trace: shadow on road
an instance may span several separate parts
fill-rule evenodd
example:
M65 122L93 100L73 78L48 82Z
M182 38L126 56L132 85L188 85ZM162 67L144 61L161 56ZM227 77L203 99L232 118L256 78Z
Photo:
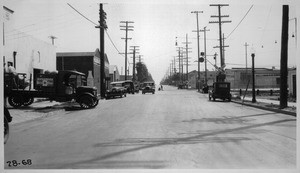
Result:
M240 116L228 117L224 116L221 118L208 118L194 119L181 121L184 122L190 123L203 122L213 122L217 124L238 124L247 123L256 119L242 119L245 118L261 116L273 115L277 113L265 113L263 114L258 114L250 115Z
M158 138L132 139L121 139L110 142L102 143L95 144L94 147L122 146L139 146L136 147L115 152L100 156L90 159L61 165L61 168L68 168L78 164L94 164L97 162L112 158L120 155L133 152L150 148L158 147L168 145L192 144L203 142L235 142L243 140L250 140L252 139L242 137L238 138L222 138L212 137L212 136L224 134L251 129L260 127L276 125L277 124L288 122L296 121L296 119L285 119L281 120L258 124L235 128L216 131L202 134L188 137L178 138L172 138L168 139L162 138L163 139ZM58 168L60 167L55 167Z

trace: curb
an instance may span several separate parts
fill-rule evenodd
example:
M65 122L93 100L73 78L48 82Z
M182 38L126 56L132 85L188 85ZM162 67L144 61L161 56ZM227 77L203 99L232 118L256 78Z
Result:
M270 111L276 112L277 113L281 113L289 115L296 117L297 115L297 113L296 112L292 112L279 109L274 109L262 106L252 105L254 104L249 104L244 102L244 103L237 101L231 100L231 102L243 105L252 107L265 110Z

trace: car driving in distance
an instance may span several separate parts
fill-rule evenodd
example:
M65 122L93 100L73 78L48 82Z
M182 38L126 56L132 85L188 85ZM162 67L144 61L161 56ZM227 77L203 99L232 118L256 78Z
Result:
M154 81L147 81L149 82L144 82L143 85L142 90L142 94L149 93L155 94L155 85Z

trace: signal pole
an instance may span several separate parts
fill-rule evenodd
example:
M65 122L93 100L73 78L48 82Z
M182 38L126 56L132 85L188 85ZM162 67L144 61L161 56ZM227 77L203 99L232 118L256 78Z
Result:
M100 94L102 99L103 97L104 99L106 90L105 79L105 52L104 47L105 49L104 42L105 44L104 34L104 30L107 29L106 20L105 22L106 16L106 14L103 9L103 5L104 4L100 3L99 16L100 20L99 21L99 26L97 26L95 27L100 29Z
M222 21L222 17L229 17L229 15L221 15L221 7L226 6L230 6L227 4L212 4L209 6L217 6L218 8L218 15L213 15L210 17L216 17L220 20L216 21L211 21L208 23L218 23L219 25L219 43L220 47L219 45L220 51L221 67L224 68L225 66L225 62L223 52L224 54L223 50L223 46L222 41L223 43L222 34L222 23L229 23L232 21ZM223 79L220 80L223 81Z
M198 92L200 92L200 60L199 62L200 55L200 51L199 36L199 30L200 32L199 28L198 15L199 13L203 13L203 11L193 11L190 13L194 13L196 14L197 26L197 32L196 30L197 34L197 40L198 54L197 61L198 59L197 63L198 61L198 73L197 78L198 88Z
M125 26L122 25L120 30L125 30L126 32L126 36L125 38L121 38L121 39L125 39L125 70L126 68L125 73L125 80L127 80L127 41L128 39L132 39L133 38L128 38L128 31L133 31L133 26L130 26L127 24L134 23L133 21L122 21L119 23L125 23Z
M199 31L204 32L204 55L205 69L205 83L207 87L207 60L206 45L206 32L211 30L207 29L209 30L205 29L208 27L204 27L204 29Z

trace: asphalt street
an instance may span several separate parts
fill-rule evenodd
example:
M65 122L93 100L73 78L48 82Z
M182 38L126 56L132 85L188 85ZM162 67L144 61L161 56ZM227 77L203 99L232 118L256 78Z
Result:
M228 169L238 168L243 169L296 169L296 117L267 111L241 105L230 102L216 101L208 101L208 96L198 93L194 90L178 90L174 87L164 86L164 91L158 91L154 94L131 94L126 97L100 101L98 106L94 109L84 110L70 108L53 111L51 115L11 125L11 131L9 141L4 147L5 161L4 165L6 169L106 169ZM13 165L13 161L20 164ZM21 162L25 160L25 165Z

